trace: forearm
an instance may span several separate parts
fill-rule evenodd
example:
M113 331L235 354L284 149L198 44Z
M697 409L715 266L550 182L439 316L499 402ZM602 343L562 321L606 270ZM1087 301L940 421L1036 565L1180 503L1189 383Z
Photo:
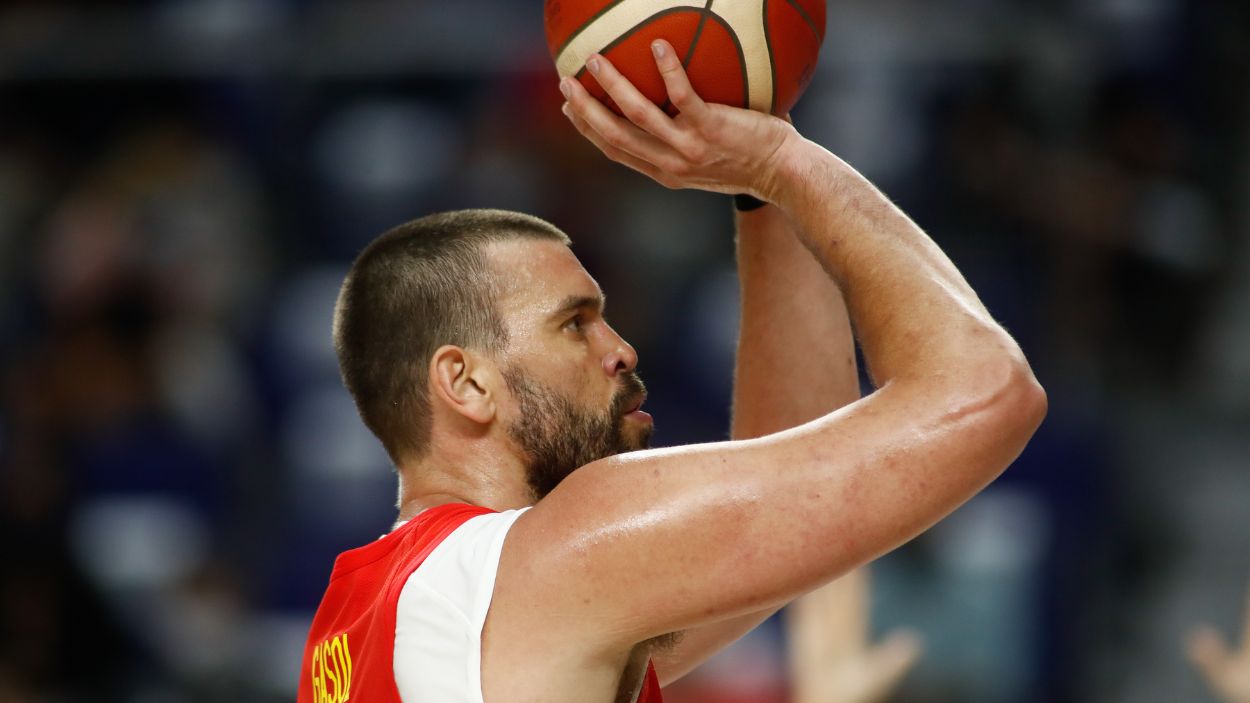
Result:
M741 293L741 321L735 372L731 436L734 440L758 437L801 425L860 398L852 334L846 309L839 288L801 242L790 219L777 207L768 206L736 215L738 264ZM655 656L656 670L665 685L683 676L707 658L745 635L778 610L776 606L687 631L676 646Z
M793 217L804 243L842 287L871 372L879 385L899 378L948 376L989 360L1010 359L1023 369L1023 361L1012 339L996 324L953 264L924 232L853 168L814 143L798 138L788 142L767 196Z
M790 219L777 207L770 206L737 215L738 268L742 300L740 330L735 375L732 438L742 439L760 436L801 425L860 398L853 337L841 290L801 242Z
M793 218L806 246L843 287L864 351L882 387L870 397L791 429L751 440L627 454L583 467L517 522L509 538L516 545L547 545L548 561L526 560L520 581L539 594L563 590L575 595L560 599L581 614L569 614L596 634L595 617L606 617L615 638L601 644L610 653L668 632L704 626L780 605L914 537L980 490L1016 457L1044 414L1045 400L1014 342L992 319L938 247L857 173L828 152L796 136L786 122L750 111L702 102L694 92L671 45L657 42L658 66L679 117L670 119L598 56L596 77L629 118L618 118L571 79L564 82L572 123L607 155L669 186L755 194L777 204ZM681 564L680 587L657 591L673 581L672 563ZM560 574L558 585L544 580L542 574ZM591 575L578 582L573 571Z
M942 395L957 387L962 400L974 406L1009 390L1021 390L1021 404L1041 408L1040 395L1014 342L993 320L943 252L909 219L851 167L817 145L804 139L782 120L749 111L704 103L695 93L671 45L657 41L657 65L679 117L671 120L601 57L592 57L597 80L630 118L618 119L574 80L566 79L562 85L570 102L566 110L578 130L612 158L646 174L668 187L692 187L721 192L746 192L778 205L794 218L805 243L830 274L843 285L869 367L878 382L923 378L929 389Z

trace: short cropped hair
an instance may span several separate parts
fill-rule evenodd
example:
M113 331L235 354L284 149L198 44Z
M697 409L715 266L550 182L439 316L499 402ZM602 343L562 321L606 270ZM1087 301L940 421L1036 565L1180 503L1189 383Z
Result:
M422 457L428 448L432 424L428 371L433 353L442 345L454 345L487 353L497 353L507 346L508 333L497 307L499 285L483 251L484 243L521 238L551 240L570 245L570 239L556 227L536 217L510 211L479 209L433 214L401 225L379 236L355 260L340 290L334 316L333 337L343 382L352 396L364 422L379 439L394 463Z

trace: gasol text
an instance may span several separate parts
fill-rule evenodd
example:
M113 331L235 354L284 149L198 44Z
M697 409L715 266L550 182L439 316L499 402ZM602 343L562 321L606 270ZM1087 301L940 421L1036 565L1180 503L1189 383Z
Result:
M347 634L343 633L331 639L322 642L314 648L311 668L313 699L314 703L344 703L349 700L351 687L352 663Z

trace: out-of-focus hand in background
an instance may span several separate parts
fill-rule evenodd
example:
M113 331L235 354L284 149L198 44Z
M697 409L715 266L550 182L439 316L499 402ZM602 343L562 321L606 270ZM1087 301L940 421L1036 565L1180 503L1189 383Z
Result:
M1188 656L1212 690L1226 703L1250 703L1250 595L1248 595L1245 608L1240 647L1233 648L1212 625L1203 625L1190 634L1187 644Z
M868 616L869 578L866 568L852 573L805 596L789 606L786 612L787 643L791 676L792 703L882 703L892 693L924 651L919 633L902 629L891 632L879 643L872 643Z

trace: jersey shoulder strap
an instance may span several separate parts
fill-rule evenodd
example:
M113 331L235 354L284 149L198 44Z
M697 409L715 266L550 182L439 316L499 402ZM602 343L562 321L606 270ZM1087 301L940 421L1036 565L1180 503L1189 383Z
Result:
M343 703L349 699L396 703L400 701L393 674L393 660L396 602L407 578L446 537L471 518L493 512L486 508L461 504L448 504L427 510L392 532L369 544L343 553L336 559L325 594L313 620L303 659L297 699L299 703Z

